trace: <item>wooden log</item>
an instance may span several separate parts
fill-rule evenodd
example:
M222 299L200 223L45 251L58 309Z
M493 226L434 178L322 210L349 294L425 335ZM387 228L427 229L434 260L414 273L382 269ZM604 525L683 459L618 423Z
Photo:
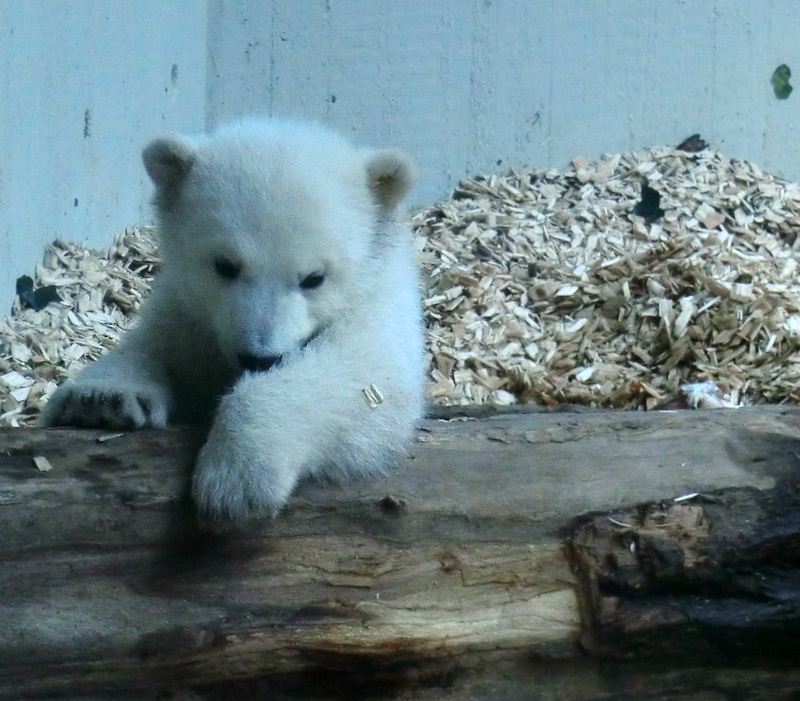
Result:
M101 694L250 682L307 693L314 680L345 679L341 684L405 685L477 670L479 684L488 684L485 670L515 669L506 690L547 661L571 680L620 673L619 689L646 674L641 664L707 665L707 678L740 679L734 686L743 688L741 664L778 667L769 675L772 690L800 692L800 675L779 667L798 660L800 629L800 412L796 408L765 407L703 412L617 413L517 413L427 420L406 462L387 477L345 485L306 483L281 517L235 529L198 524L187 495L191 465L202 438L189 429L125 433L109 439L107 432L63 429L43 431L5 430L0 437L0 697Z

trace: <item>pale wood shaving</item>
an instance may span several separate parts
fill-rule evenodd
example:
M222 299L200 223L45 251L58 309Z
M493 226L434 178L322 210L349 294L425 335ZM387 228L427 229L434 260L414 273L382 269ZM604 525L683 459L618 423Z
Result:
M113 433L111 434L105 434L97 437L96 440L97 443L103 443L118 439L124 436L124 433Z
M41 472L49 472L53 470L53 466L47 458L43 456L36 456L32 458L35 467Z
M363 388L362 391L367 402L372 409L377 408L386 399L378 387L373 382L371 384Z

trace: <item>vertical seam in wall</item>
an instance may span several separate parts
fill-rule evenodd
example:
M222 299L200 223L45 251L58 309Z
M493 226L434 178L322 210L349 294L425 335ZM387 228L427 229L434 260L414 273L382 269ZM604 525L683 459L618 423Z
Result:
M549 63L548 72L549 76L548 87L548 99L547 112L548 116L546 138L546 159L547 163L552 163L552 141L553 119L553 92L554 70L554 32L548 32L549 46ZM550 7L550 26L552 27L555 20L555 7L557 0L551 0Z
M217 67L215 48L212 44L214 35L212 25L219 26L220 0L206 0L205 6L206 10L205 39L204 43L206 54L204 63L203 88L204 101L203 110L203 120L204 128L207 132L212 130L214 118L212 114L212 105L215 101L214 93L216 85L215 79Z
M715 132L716 130L716 108L717 64L718 45L717 36L717 27L719 20L719 1L715 0L712 12L712 50L711 65L710 118Z
M453 61L452 57L454 40L453 35L453 3L459 0L448 0L444 6L439 30L448 49L442 53L440 68L441 74L441 84L445 86L443 105L443 117L446 127L446 149L443 155L443 161L448 164L458 163L458 150L453 147L454 141L452 134L458 133L455 128L456 121L454 117L456 108L454 104L454 89L452 84L453 68ZM444 184L446 191L452 190L453 178L452 164L446 168Z
M270 46L269 69L268 100L268 116L274 116L275 88L275 44L276 22L276 12L275 5L280 0L270 0Z
M768 140L768 134L772 120L771 117L772 105L768 105L765 111L765 118L761 136L761 150L760 159L762 163L766 160ZM771 48L773 37L773 29L774 1L770 0L768 11L767 34L767 46ZM772 65L773 61L768 65ZM759 73L761 68L759 65ZM770 60L773 58L770 55Z
M651 5L653 11L649 16L649 23L647 35L652 45L659 45L659 4L656 2ZM653 95L653 91L645 89L643 92L645 103L644 115L646 120L653 120L657 111L657 102ZM654 68L656 64L656 60L652 54L646 53L646 75L643 77L645 85L654 85L654 74L657 75L658 71ZM633 144L634 149L646 147L640 136L638 141ZM641 124L641 119L639 125L639 134L642 135ZM656 109L653 108L655 103Z
M472 120L470 146L470 161L468 165L469 175L475 175L477 171L488 167L486 160L489 124L492 117L492 104L489 93L491 57L491 35L496 28L492 23L488 3L483 0L472 0L472 23L470 81L470 116Z
M382 126L383 137L387 142L391 140L390 135L390 128L392 110L391 97L386 78L386 63L387 51L391 42L388 36L392 29L392 3L382 11L375 14L379 22L376 45L380 56L385 57L377 64L378 88L383 109L380 119Z
M323 24L325 35L325 47L329 55L324 62L326 99L325 101L326 107L326 117L330 117L332 110L332 100L331 96L333 92L332 76L330 54L333 45L332 38L332 17L331 0L324 0L324 19Z

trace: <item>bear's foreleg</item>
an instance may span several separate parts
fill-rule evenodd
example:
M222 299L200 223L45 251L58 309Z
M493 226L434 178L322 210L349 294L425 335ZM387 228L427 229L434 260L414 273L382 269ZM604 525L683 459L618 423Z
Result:
M264 373L246 373L220 403L209 437L198 458L193 483L194 500L202 514L215 519L236 519L256 514L277 514L303 475L324 473L336 477L380 472L391 465L409 442L422 409L421 383L413 368L396 359L383 357L364 349L309 348L299 357ZM377 405L366 397L363 389L371 384L378 386L385 400Z

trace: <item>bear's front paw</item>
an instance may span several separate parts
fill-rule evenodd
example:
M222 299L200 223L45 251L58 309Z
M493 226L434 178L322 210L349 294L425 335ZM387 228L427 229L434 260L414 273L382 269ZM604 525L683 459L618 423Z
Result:
M274 447L262 432L244 427L226 429L217 423L212 429L207 440L198 457L193 479L193 497L199 511L203 516L216 520L231 520L263 515L275 516L286 502L297 481L297 471L290 466L288 460L281 461L276 455Z
M125 386L112 381L72 382L59 388L46 404L40 419L40 425L47 426L67 425L84 427L139 428L146 426L162 427L166 425L169 411L169 397L162 388L155 384Z

